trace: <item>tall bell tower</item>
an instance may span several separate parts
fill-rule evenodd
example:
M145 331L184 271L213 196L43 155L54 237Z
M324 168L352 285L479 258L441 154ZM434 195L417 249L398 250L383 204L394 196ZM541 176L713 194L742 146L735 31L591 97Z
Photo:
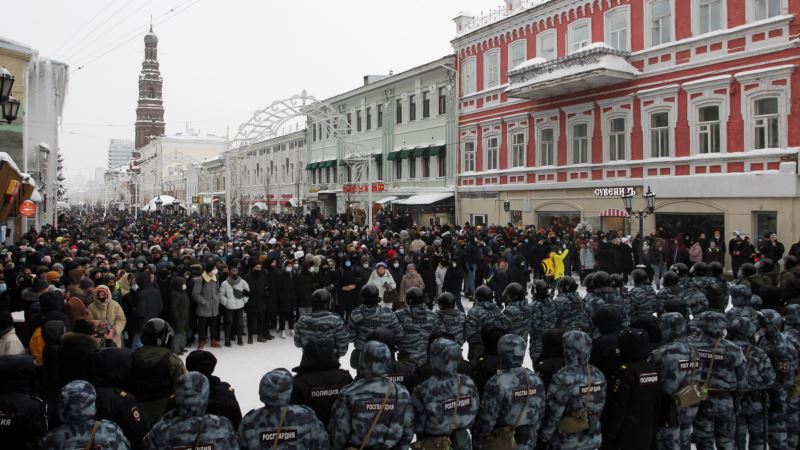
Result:
M139 91L135 127L136 131L135 140L135 149L137 150L156 138L165 134L164 111L162 93L163 80L160 74L157 53L158 39L153 30L151 22L149 32L144 36L145 50L145 57L143 61L138 83Z

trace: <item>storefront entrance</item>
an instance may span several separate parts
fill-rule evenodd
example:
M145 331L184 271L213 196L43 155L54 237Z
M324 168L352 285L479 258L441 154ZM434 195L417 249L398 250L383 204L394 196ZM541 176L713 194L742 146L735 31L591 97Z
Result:
M656 213L656 229L659 236L669 239L678 236L682 237L690 242L699 237L703 232L708 237L712 236L715 230L719 230L722 236L725 236L724 223L724 214L704 213L683 214L669 213Z
M537 224L539 228L543 228L547 231L552 230L559 232L566 232L572 230L580 221L580 212L537 212Z

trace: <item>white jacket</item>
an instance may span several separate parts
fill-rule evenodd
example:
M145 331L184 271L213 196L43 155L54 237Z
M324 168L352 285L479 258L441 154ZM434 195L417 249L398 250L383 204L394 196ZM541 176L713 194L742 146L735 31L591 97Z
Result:
M393 278L388 269L385 269L384 276L380 276L377 272L378 271L374 269L368 281L368 283L375 285L378 289L379 293L379 296L382 300L386 291L392 291L397 288L396 284Z
M221 284L220 291L220 301L222 305L228 309L235 310L243 308L250 298L244 294L241 298L236 298L234 294L234 288L243 291L247 290L249 293L249 285L243 278L239 277L236 283L232 285L229 277Z
M11 327L5 334L0 337L0 356L11 355L19 355L25 353L25 349L20 340L17 336L13 327Z

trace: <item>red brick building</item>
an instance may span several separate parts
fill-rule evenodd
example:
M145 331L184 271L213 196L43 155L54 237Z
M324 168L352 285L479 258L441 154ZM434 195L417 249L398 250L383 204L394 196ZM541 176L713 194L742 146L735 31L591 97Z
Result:
M800 37L800 2L791 0L507 0L498 8L479 18L462 12L456 18L457 34L453 42L461 81L459 88L458 177L460 221L502 223L518 221L541 226L586 221L605 230L623 228L624 214L618 188L632 188L637 194L634 207L644 207L641 195L649 186L657 196L657 212L646 220L646 229L682 230L692 234L720 229L728 236L734 229L755 235L775 230L786 243L794 242L800 234L800 211L797 156L800 145Z
M138 83L138 101L136 113L135 131L135 150L139 150L157 137L163 136L165 132L164 111L162 92L163 81L160 73L157 55L158 37L153 33L152 24L144 39L145 45L145 57L143 61Z

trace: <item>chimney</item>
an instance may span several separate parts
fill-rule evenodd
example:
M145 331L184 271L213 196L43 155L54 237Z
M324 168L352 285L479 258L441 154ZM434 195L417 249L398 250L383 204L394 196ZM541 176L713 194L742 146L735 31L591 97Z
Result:
M505 0L507 13L511 13L514 14L518 12L522 9L522 0Z
M457 34L461 33L465 30L467 26L474 18L472 14L466 11L462 11L452 20L455 22L457 29Z

